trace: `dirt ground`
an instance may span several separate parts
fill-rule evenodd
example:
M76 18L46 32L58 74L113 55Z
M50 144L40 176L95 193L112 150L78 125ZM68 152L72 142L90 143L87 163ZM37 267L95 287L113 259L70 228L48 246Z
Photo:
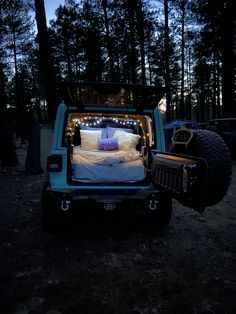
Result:
M40 192L44 175L29 175L25 173L23 161L17 168L1 169L0 180L0 237L1 241L0 262L0 313L35 314L74 314L102 314L187 313L220 313L236 314L236 162L233 163L233 172L232 183L227 195L219 204L208 209L201 215L175 202L173 217L169 226L161 231L150 229L135 218L121 215L117 221L109 217L102 219L98 217L84 221L76 221L73 228L57 234L47 234L41 230L40 219ZM17 152L21 156L24 152L24 147L20 147Z

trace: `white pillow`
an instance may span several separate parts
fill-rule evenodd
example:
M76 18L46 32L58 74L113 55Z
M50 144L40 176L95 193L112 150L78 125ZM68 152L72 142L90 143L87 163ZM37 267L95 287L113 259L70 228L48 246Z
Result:
M98 150L99 141L100 141L102 136L102 132L100 131L82 130L80 130L81 140L81 148L87 150Z
M116 130L113 136L114 138L118 139L118 142L119 150L126 150L124 151L136 149L136 147L138 143L141 136L137 134L128 133L124 131Z

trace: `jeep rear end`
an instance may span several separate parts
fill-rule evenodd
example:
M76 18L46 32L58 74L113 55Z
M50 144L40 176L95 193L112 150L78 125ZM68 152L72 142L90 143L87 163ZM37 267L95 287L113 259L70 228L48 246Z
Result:
M207 175L207 163L202 158L183 155L166 153L161 114L157 106L163 95L163 90L158 87L146 87L112 84L78 83L63 85L63 93L65 102L59 106L56 119L51 154L48 158L47 169L47 178L42 195L42 211L43 225L49 228L63 218L64 213L68 213L73 210L78 211L82 209L84 205L101 207L106 210L125 208L142 209L152 221L156 221L157 225L164 225L168 223L171 217L172 209L172 196L184 204L201 212L205 209L205 202ZM178 145L186 146L192 139L192 133L188 130L181 130L174 141Z

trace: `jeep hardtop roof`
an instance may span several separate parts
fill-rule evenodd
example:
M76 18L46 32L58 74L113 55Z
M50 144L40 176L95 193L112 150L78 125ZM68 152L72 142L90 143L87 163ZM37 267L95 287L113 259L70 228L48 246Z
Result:
M141 113L145 109L155 109L165 93L163 86L151 86L137 85L103 82L59 82L62 99L67 106L75 105L80 111L84 111L84 108L92 107L111 108L133 109L137 112Z

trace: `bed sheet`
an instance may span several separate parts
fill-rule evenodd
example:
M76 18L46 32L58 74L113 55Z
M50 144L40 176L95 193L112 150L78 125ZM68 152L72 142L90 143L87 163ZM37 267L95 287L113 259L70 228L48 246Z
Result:
M146 173L141 154L137 150L131 151L93 151L83 150L76 146L73 151L72 165L73 171L73 179L78 181L85 182L97 182L101 183L108 182L126 182L128 183L142 181L145 177Z

